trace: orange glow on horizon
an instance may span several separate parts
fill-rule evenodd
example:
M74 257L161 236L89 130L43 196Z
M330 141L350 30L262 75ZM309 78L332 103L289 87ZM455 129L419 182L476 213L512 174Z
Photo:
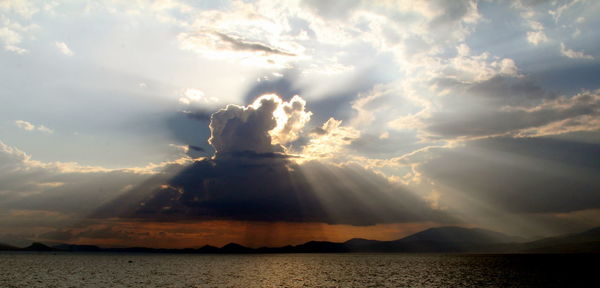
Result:
M151 222L113 221L101 223L92 224L83 228L76 228L69 230L78 237L66 242L73 244L83 244L96 245L104 247L135 247L170 248L196 248L208 245L220 247L231 242L254 248L266 246L271 247L279 247L289 245L296 245L315 240L322 241L342 242L354 238L361 238L379 240L395 240L431 227L440 226L432 222L381 224L369 226L336 225L321 223L263 222L227 221L208 221L195 223L185 222ZM38 239L49 241L53 239Z

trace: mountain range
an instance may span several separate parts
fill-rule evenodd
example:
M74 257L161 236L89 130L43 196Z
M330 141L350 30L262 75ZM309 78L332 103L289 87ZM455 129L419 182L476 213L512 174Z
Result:
M208 245L198 248L174 249L163 249L140 247L118 248L103 248L91 245L62 244L50 246L37 242L23 248L0 244L0 250L23 251L40 251L97 252L131 252L154 253L187 253L210 254L246 253L334 253L357 252L390 252L413 253L600 253L600 227L578 233L540 239L535 241L531 241L497 232L476 228L448 227L437 227L428 229L395 241L383 241L354 238L342 243L322 241L312 241L295 246L251 248L234 243L230 243L220 248Z

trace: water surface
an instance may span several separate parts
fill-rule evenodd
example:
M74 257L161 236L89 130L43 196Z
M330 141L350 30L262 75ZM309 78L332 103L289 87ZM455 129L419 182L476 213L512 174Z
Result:
M598 285L593 277L599 257L595 255L466 255L396 254L280 254L246 255L142 254L5 252L0 254L0 287L303 287L571 287L579 285L591 286Z

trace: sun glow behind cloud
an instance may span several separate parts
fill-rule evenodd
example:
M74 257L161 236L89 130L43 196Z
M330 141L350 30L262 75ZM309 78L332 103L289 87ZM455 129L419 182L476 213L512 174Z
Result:
M591 215L600 208L597 189L599 123L598 78L598 2L565 0L552 2L438 1L244 1L210 2L164 1L103 1L90 3L9 1L0 3L0 53L2 84L0 168L0 210L47 211L57 223L26 224L45 232L67 227L63 214L75 223L108 204L147 205L145 212L157 224L180 215L187 221L229 221L218 235L254 219L277 231L279 240L288 227L300 227L306 220L316 236L319 222L325 231L344 230L338 235L377 237L376 229L411 223L477 225L518 234L552 234L600 224L579 215ZM1 234L11 234L19 222L15 214L0 214ZM353 209L366 220L362 223L350 214ZM243 178L244 187L227 184ZM530 177L515 177L512 169ZM271 218L256 212L273 211ZM95 241L92 236L72 241ZM123 213L121 221L135 222ZM262 187L249 177L264 181ZM514 203L517 211L502 203ZM307 213L308 206L319 213Z

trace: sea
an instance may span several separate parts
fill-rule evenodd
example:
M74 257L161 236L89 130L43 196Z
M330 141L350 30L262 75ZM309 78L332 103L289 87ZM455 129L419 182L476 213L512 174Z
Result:
M486 255L434 254L394 254L390 253L372 254L356 253L334 254L262 254L240 255L172 254L133 254L44 252L1 252L0 257L0 288L19 287L599 287L600 255Z

